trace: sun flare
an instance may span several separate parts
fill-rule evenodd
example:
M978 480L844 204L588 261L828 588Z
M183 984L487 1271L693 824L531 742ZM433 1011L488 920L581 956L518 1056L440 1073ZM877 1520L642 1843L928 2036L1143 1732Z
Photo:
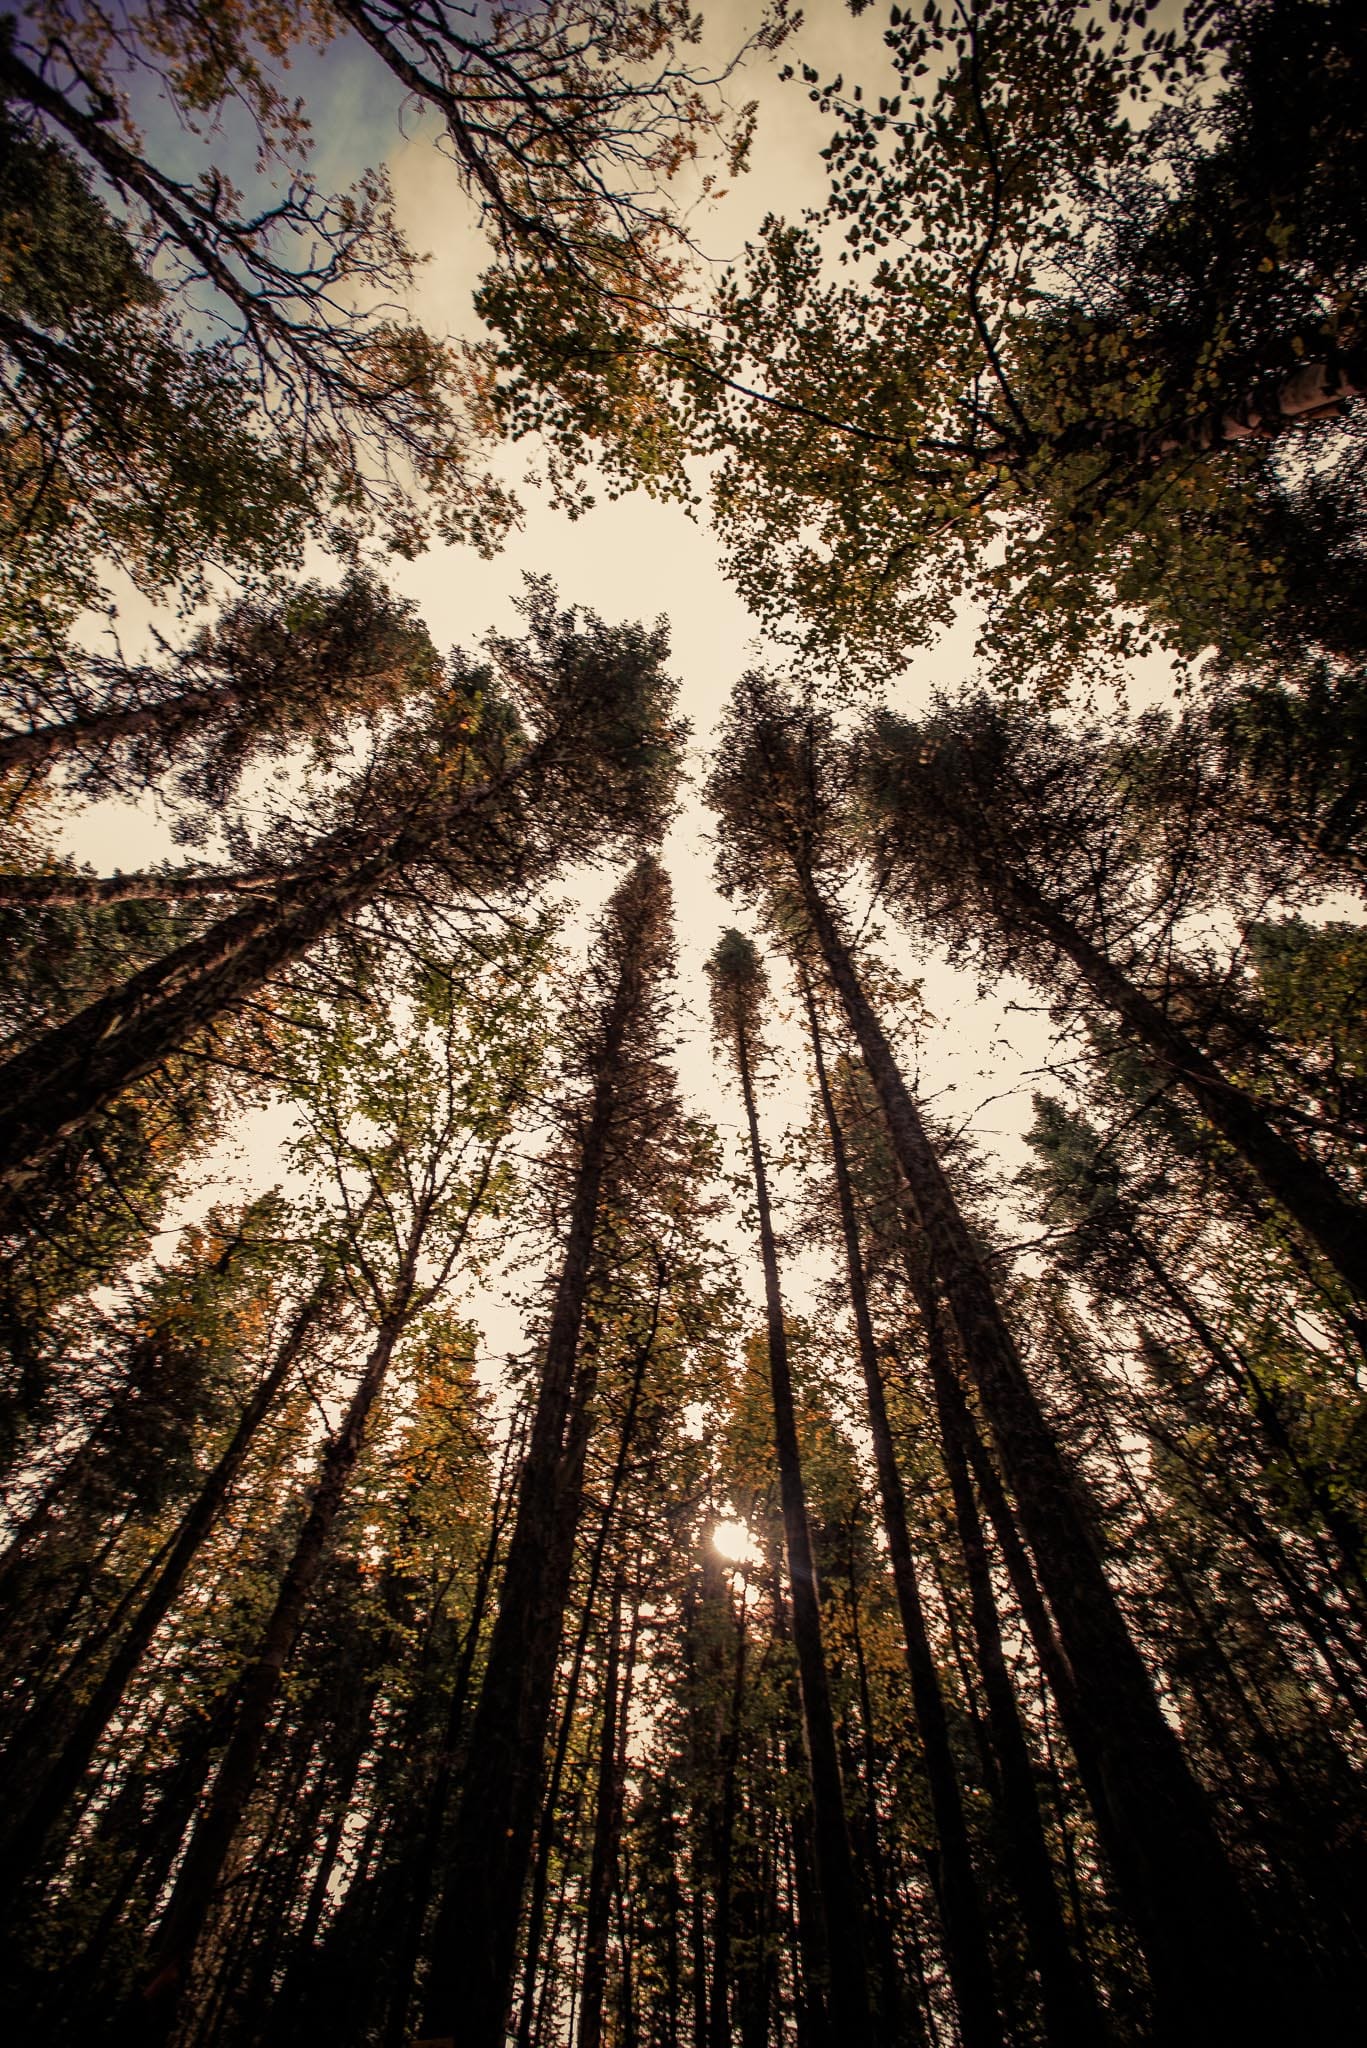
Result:
M714 1547L720 1555L735 1565L753 1564L759 1560L761 1554L745 1524L736 1520L721 1521L713 1528L712 1539Z

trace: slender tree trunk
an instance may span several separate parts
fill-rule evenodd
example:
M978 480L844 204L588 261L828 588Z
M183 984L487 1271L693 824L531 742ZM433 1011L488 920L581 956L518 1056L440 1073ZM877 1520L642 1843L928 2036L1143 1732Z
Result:
M1362 1596L1367 1590L1363 1567L1364 1531L1352 1515L1345 1512L1325 1478L1307 1466L1300 1447L1295 1444L1275 1403L1256 1370L1222 1342L1194 1299L1169 1271L1166 1264L1138 1231L1128 1230L1127 1238L1168 1303L1173 1306L1238 1395L1250 1405L1257 1425L1271 1451L1288 1462L1337 1548L1343 1570Z
M894 1946L892 1904L877 1804L878 1766L872 1697L862 1631L854 1563L850 1564L850 1618L858 1688L860 1729L865 1787L864 1817L865 1863L874 1891L874 1914L880 1983L880 2036L900 2042L905 2039L925 2048L925 2015L901 1979Z
M489 1595L512 1494L511 1476L524 1431L520 1423L510 1433L504 1448L490 1529L479 1563L469 1617L463 1637L439 1754L421 1813L411 1821L418 1841L400 1939L397 1945L385 2037L391 2048L402 2048L408 2039L408 2018L413 1996L413 1982L423 1950L423 1934L430 1907L451 1791L461 1753L474 1665L488 1610ZM404 1828L401 1836L405 1852L410 1837Z
M19 1190L67 1137L87 1126L122 1091L160 1066L193 1036L239 1005L354 913L378 897L410 863L431 858L433 839L453 833L458 819L467 819L472 831L503 795L505 786L485 782L447 803L411 801L407 811L370 828L334 832L268 895L247 903L50 1030L0 1066L0 1189ZM533 748L513 773L521 777L538 750Z
M905 1496L894 1449L871 1316L845 1144L828 1078L817 1008L804 972L803 989L820 1096L830 1140L849 1285L882 1510L939 1851L939 1891L946 1957L964 2048L998 2048L1004 2037L994 1992L989 1940L973 1866L967 1827L939 1677L926 1625L909 1537Z
M0 904L35 908L97 906L134 901L182 902L203 900L224 895L253 893L274 896L289 877L287 870L218 870L187 868L133 872L99 876L63 869L42 873L0 874Z
M461 2042L461 2048L501 2048L513 1992L518 1928L544 1778L545 1752L582 1498L584 1438L575 1454L566 1441L603 1192L618 1117L626 1031L642 994L634 933L620 960L583 1128L563 1260L552 1307L538 1394L499 1603L474 1722L424 2004L422 2038L430 2044Z
M608 1945L621 1830L625 1755L625 1731L629 1709L636 1636L635 1618L629 1632L625 1674L622 1670L622 1588L619 1580L613 1592L605 1676L597 1777L594 1841L587 1893L580 2011L577 2038L578 2048L601 2048L607 1980Z
M152 1958L139 1998L144 2043L167 2037L192 1991L196 1954L210 1921L216 1890L239 1835L284 1673L327 1554L335 1523L364 1443L369 1418L409 1312L428 1215L421 1207L414 1217L393 1307L382 1323L342 1423L325 1450L311 1504L254 1657L240 1683L234 1727L153 1942Z
M1131 1896L1167 2042L1204 2044L1233 2028L1248 2043L1285 2038L1277 2018L1278 1994L1210 1816L1207 1802L1166 1719L1106 1576L1086 1499L1040 1410L975 1241L961 1213L829 910L807 875L798 874L812 926L866 1062L935 1272L1004 1461L1071 1667L1079 1707L1089 1723L1118 1837L1126 1844Z
M239 701L237 690L227 684L183 691L156 703L103 712L86 713L66 721L29 728L0 730L0 774L19 768L37 769L85 748L105 748L123 740L161 733L171 738L219 711L230 709Z
M1306 1154L1272 1126L1258 1101L1229 1079L1180 1026L1077 929L1031 882L1001 870L993 870L988 883L1014 919L1046 937L1078 970L1089 987L1193 1098L1203 1115L1253 1171L1274 1201L1292 1218L1359 1299L1367 1303L1367 1207L1346 1193L1318 1160Z
M10 1835L3 1848L0 1902L10 1899L40 1859L47 1836L79 1784L160 1625L176 1599L197 1554L211 1532L258 1431L300 1355L328 1295L327 1284L320 1284L298 1309L271 1366L247 1402L232 1437L184 1517L164 1561L134 1621L117 1648L100 1681L82 1707L54 1762L34 1788L32 1798L10 1809Z
M969 1585L974 1634L998 1769L1002 1818L1032 1964L1037 1973L1050 2048L1097 2048L1108 2036L1088 1975L1080 1968L1069 1941L1055 1883L1035 1789L1034 1772L1005 1655L989 1563L964 1445L947 1384L953 1375L936 1304L928 1288L917 1290L945 1463Z
M858 1897L841 1785L835 1730L822 1638L819 1597L808 1522L776 1250L744 1023L736 1031L736 1051L748 1126L765 1283L769 1361L780 1488L813 1807L815 1859L827 1940L832 2018L840 2043L859 2048L873 2039Z
M649 1355L644 1349L638 1353L607 1501L592 1551L581 1619L565 1690L565 1701L539 1825L524 1948L523 1985L516 2033L518 2048L531 2048L535 1984L544 1921L556 1808L575 1716L579 1679L590 1630L602 1567L635 1434L637 1416Z
M700 1872L696 1866L701 1859L695 1857L695 1877L692 1895L690 1923L690 1944L693 2048L710 2048L707 1955L703 1888Z
M299 958L349 914L378 893L390 870L389 859L379 855L340 875L315 876L233 912L44 1035L0 1067L0 1090L7 1107L0 1114L0 1187L19 1189L67 1137L84 1128L122 1091L163 1064L198 1031L256 992L269 978Z

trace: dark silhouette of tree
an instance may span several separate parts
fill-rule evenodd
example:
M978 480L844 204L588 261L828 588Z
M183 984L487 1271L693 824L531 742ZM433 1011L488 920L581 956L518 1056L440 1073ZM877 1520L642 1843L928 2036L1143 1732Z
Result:
M198 1031L211 1027L343 924L380 900L426 890L456 902L487 894L515 895L568 858L589 856L606 840L627 841L650 829L673 768L672 686L661 674L664 634L557 613L548 587L538 587L526 603L530 631L525 641L492 641L488 666L454 656L436 699L383 742L374 762L331 801L332 823L306 840L286 829L270 849L269 883L200 934L13 1056L4 1071L16 1095L0 1141L6 1186L22 1186L43 1158L131 1084L154 1071Z
M1206 1049L1182 973L1169 952L1155 974L1152 958L1154 911L1144 899L1144 864L1127 843L1122 803L1108 791L1105 754L1035 715L1012 715L979 696L918 726L879 717L861 751L861 776L880 818L879 850L893 895L988 957L1008 947L1015 962L1050 983L1061 960L1074 968L1092 997L1186 1094L1360 1299L1367 1298L1367 1213L1306 1146L1286 1136L1259 1102ZM1160 946L1171 930L1159 922Z
M788 701L772 683L751 675L738 686L708 792L727 826L727 878L767 896L775 917L802 919L799 932L817 948L877 1093L888 1133L965 1365L981 1396L1063 1644L1104 1773L1108 1854L1124 1877L1165 2028L1200 2032L1233 2000L1254 2034L1267 2023L1271 1995L1258 1945L1205 1798L1165 1717L1105 1573L1086 1492L1048 1425L983 1260L867 995L825 890L849 857L841 822L840 758L827 719Z
M761 1019L766 980L753 945L734 929L723 936L709 963L715 1034L734 1060L742 1088L759 1225L765 1291L774 1434L780 1477L784 1533L811 1782L816 1871L829 1960L831 2021L843 2037L859 2043L873 2037L861 1924L821 1629L820 1603L807 1514L777 1255L755 1096L754 1065L763 1050Z

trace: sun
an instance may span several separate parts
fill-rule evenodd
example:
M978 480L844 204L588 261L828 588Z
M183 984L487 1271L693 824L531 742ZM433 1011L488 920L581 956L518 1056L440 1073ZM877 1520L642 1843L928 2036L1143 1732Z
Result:
M718 1553L736 1566L759 1562L762 1554L745 1524L737 1520L726 1520L715 1524L712 1533L712 1542Z

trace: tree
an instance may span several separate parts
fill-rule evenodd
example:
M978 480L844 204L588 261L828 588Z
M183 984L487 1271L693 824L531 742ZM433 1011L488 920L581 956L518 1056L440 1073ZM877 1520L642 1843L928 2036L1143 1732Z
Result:
M511 2003L519 1913L530 1866L557 1662L584 1487L584 1469L600 1355L591 1337L611 1221L641 1183L637 1176L667 1155L675 1113L672 1080L660 1061L661 988L671 957L668 890L660 866L646 858L631 872L610 902L582 995L571 1066L583 1093L568 1109L569 1171L562 1260L550 1306L533 1415L488 1657L470 1732L465 1778L446 1864L424 1999L424 2036L434 2040L462 2038L499 2048ZM640 1305L642 1327L636 1340L648 1354L655 1341L661 1296Z
M43 1159L132 1083L153 1072L197 1032L211 1028L340 926L380 900L430 894L459 903L486 891L514 895L567 859L588 856L607 838L627 842L650 830L673 769L675 730L669 719L670 686L660 673L665 635L556 612L549 588L539 585L525 602L530 631L524 641L491 640L488 665L455 656L435 700L388 737L372 766L333 797L327 827L302 843L286 828L270 848L269 883L193 938L12 1057L4 1071L17 1096L0 1136L5 1185L22 1186Z
M751 675L738 687L707 792L727 826L727 881L763 892L776 918L801 920L797 935L817 948L877 1093L892 1147L965 1363L984 1405L1105 1773L1107 1853L1124 1875L1163 2024L1178 2038L1241 2006L1252 2036L1266 2030L1269 1992L1248 1996L1264 1973L1257 1942L1202 1792L1164 1715L1103 1568L1090 1503L1044 1416L982 1258L861 982L825 891L844 860L839 759L827 719L787 702L776 686Z
M253 390L222 346L192 340L135 242L95 193L88 175L39 121L0 86L0 246L4 253L0 308L0 467L5 486L0 538L5 590L0 606L3 688L20 693L48 665L59 666L68 630L81 610L106 604L103 557L114 556L143 591L159 598L179 585L192 597L204 595L206 565L258 578L297 558L310 518L308 478L255 426Z
M421 988L415 1030L398 1040L383 1011L334 1015L321 1041L313 1018L300 1016L300 1040L286 1058L306 1120L302 1157L326 1168L347 1227L337 1262L369 1325L369 1350L340 1418L323 1447L305 1513L258 1643L238 1683L231 1733L152 1942L137 2025L155 2038L184 2035L200 2000L195 1967L220 1883L237 1842L276 1701L395 1352L409 1326L437 1299L463 1257L469 1237L499 1193L504 1152L514 1115L535 1079L539 1056L536 1034L526 1029L531 988L539 963L535 946L523 961L514 946L460 993L453 978Z
M29 778L59 771L86 796L133 793L149 782L193 805L192 819L217 822L248 770L266 758L305 748L312 763L332 767L362 721L372 729L433 688L436 656L412 608L392 598L370 576L354 571L335 589L307 583L274 600L240 600L161 666L134 667L102 655L69 653L60 663L32 664L9 692L14 708L28 723L0 733L0 774ZM25 903L117 899L117 890L58 873L0 877L9 900ZM157 878L147 878L146 894L157 893ZM175 885L161 877L160 888L169 894Z
M802 971L803 996L818 1088L830 1146L860 1364L865 1388L881 1503L918 1722L922 1736L942 1864L941 1895L948 1961L965 2048L1003 2039L993 1988L989 1946L941 1690L926 1627L910 1544L905 1494L893 1444L882 1377L868 1301L863 1258L844 1138L827 1074L820 1024L810 980Z
M11 1805L3 1848L5 1897L10 1897L27 1879L64 1807L76 1791L156 1633L175 1602L206 1538L210 1535L259 1431L314 1333L314 1326L327 1305L332 1275L324 1273L290 1316L275 1352L244 1405L233 1432L184 1513L158 1571L100 1677L40 1779ZM45 1728L55 1704L50 1693L32 1709L30 1719ZM69 1492L72 1474L63 1471L60 1491Z
M831 2019L843 2038L859 2043L873 2038L859 1911L821 1630L820 1604L806 1508L778 1264L754 1091L754 1062L763 1049L759 1030L766 982L755 949L738 931L725 933L709 963L715 1033L735 1062L745 1106L764 1273L774 1435L780 1475L785 1549L788 1563L813 1807L817 1876L829 1958Z
M516 514L513 499L480 469L475 449L490 427L479 352L428 333L401 305L418 263L397 227L386 174L367 170L350 191L327 193L311 171L309 115L277 82L294 49L321 49L347 28L371 49L403 98L437 110L455 175L502 265L555 276L576 292L621 298L671 287L691 247L666 186L678 168L715 144L738 165L748 144L753 110L729 115L724 80L752 47L773 48L788 26L781 5L721 75L680 60L700 28L685 6L591 1L477 23L445 5L342 0L323 6L154 5L134 14L52 0L11 23L0 56L12 158L2 218L15 251L0 336L9 398L6 441L18 508L9 548L21 571L13 617L25 645L42 650L101 589L100 554L112 556L152 595L202 585L205 564L261 572L296 556L307 531L350 540L377 527L390 546L412 555L432 536L493 550ZM260 194L244 194L215 162L189 178L167 168L163 139L140 134L133 107L149 82L188 134L205 135L229 107L256 128ZM200 339L206 306L220 338Z
M984 641L998 669L1052 686L1096 643L1126 652L1143 637L1121 606L1186 655L1214 643L1239 656L1316 641L1348 654L1361 648L1361 614L1351 590L1363 546L1352 420L1365 385L1359 337L1365 239L1353 174L1362 132L1350 93L1325 98L1305 70L1308 48L1352 79L1361 72L1364 42L1354 10L1294 0L1191 10L1189 33L1147 27L1148 7L1125 5L1108 18L1068 0L1030 10L979 0L952 10L899 10L886 34L891 76L872 89L800 67L811 98L835 117L827 208L807 225L773 218L711 299L681 313L675 299L577 321L552 302L482 302L502 338L500 403L509 418L553 432L566 465L597 453L619 486L688 491L686 455L701 446L718 459L711 500L730 568L747 602L778 637L840 674L892 673L971 596L989 609ZM1286 445L1297 439L1322 460L1298 464Z
M886 717L876 719L862 754L863 781L883 828L880 846L898 900L966 936L973 947L992 952L995 926L1018 962L1047 980L1061 957L1075 969L1092 995L1185 1093L1358 1297L1367 1300L1367 1214L1309 1149L1284 1135L1258 1101L1203 1046L1196 1007L1184 989L1181 966L1169 964L1161 981L1149 967L1142 871L1124 846L1124 828L1116 829L1105 754L1035 715L1009 713L980 696L915 726Z

